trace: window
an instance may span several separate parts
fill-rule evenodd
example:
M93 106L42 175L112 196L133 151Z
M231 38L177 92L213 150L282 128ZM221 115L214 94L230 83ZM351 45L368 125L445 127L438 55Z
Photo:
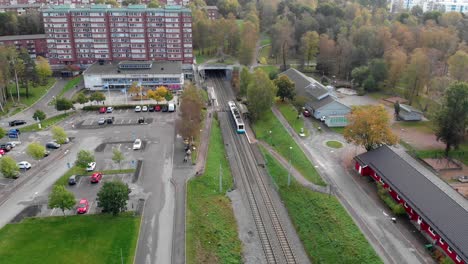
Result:
M441 238L440 237L439 241L441 245L444 245L445 243L445 241Z
M434 230L429 226L428 229L431 234L435 236L436 235Z
M401 199L398 194L396 197L399 202Z
M404 207L407 208L408 208L408 206L406 202L404 202Z
M450 254L451 253L453 252L451 248L450 247L449 245L447 248L447 250Z
M462 261L460 257L457 255L456 258L457 261L460 262Z

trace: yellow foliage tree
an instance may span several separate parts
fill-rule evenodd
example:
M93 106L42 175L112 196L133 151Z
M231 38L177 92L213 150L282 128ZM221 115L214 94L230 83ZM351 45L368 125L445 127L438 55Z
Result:
M140 85L139 87L137 82L133 82L128 92L131 94L135 94L140 93Z
M148 97L153 99L157 101L158 103L163 100L163 96L162 98L158 93L157 90L148 90L147 95Z
M360 106L354 107L348 117L349 125L344 128L344 137L348 143L351 143L362 146L368 151L373 149L382 144L393 145L398 142L398 138L392 131L390 127L390 116L383 105L375 105L371 106Z

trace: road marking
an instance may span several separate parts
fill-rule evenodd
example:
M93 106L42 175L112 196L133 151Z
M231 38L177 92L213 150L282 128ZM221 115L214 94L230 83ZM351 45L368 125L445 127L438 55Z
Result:
M132 121L130 118L128 121L128 123L129 125Z
M80 177L79 178L78 182L77 187L79 187L82 181L83 180L81 179L85 177Z
M48 216L52 216L54 212L56 209L57 208L53 208L51 211L50 215Z
M122 119L120 124L123 124L124 120Z

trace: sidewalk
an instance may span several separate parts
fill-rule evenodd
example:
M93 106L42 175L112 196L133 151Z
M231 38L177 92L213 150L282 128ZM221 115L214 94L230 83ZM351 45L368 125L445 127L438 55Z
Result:
M207 109L207 117L205 120L204 126L200 139L200 146L198 147L198 151L197 162L195 165L196 176L204 173L209 143L213 118L213 106L212 106Z

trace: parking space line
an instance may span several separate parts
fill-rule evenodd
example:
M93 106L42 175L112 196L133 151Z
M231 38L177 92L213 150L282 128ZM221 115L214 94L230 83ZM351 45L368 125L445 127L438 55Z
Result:
M120 124L123 124L124 120L122 119Z
M128 124L130 124L132 120L130 118L128 121Z
M53 208L51 211L50 215L48 216L52 216L54 212L56 209L57 208Z
M83 177L79 177L79 178L78 182L77 187L79 187L82 181L82 179L84 176Z

